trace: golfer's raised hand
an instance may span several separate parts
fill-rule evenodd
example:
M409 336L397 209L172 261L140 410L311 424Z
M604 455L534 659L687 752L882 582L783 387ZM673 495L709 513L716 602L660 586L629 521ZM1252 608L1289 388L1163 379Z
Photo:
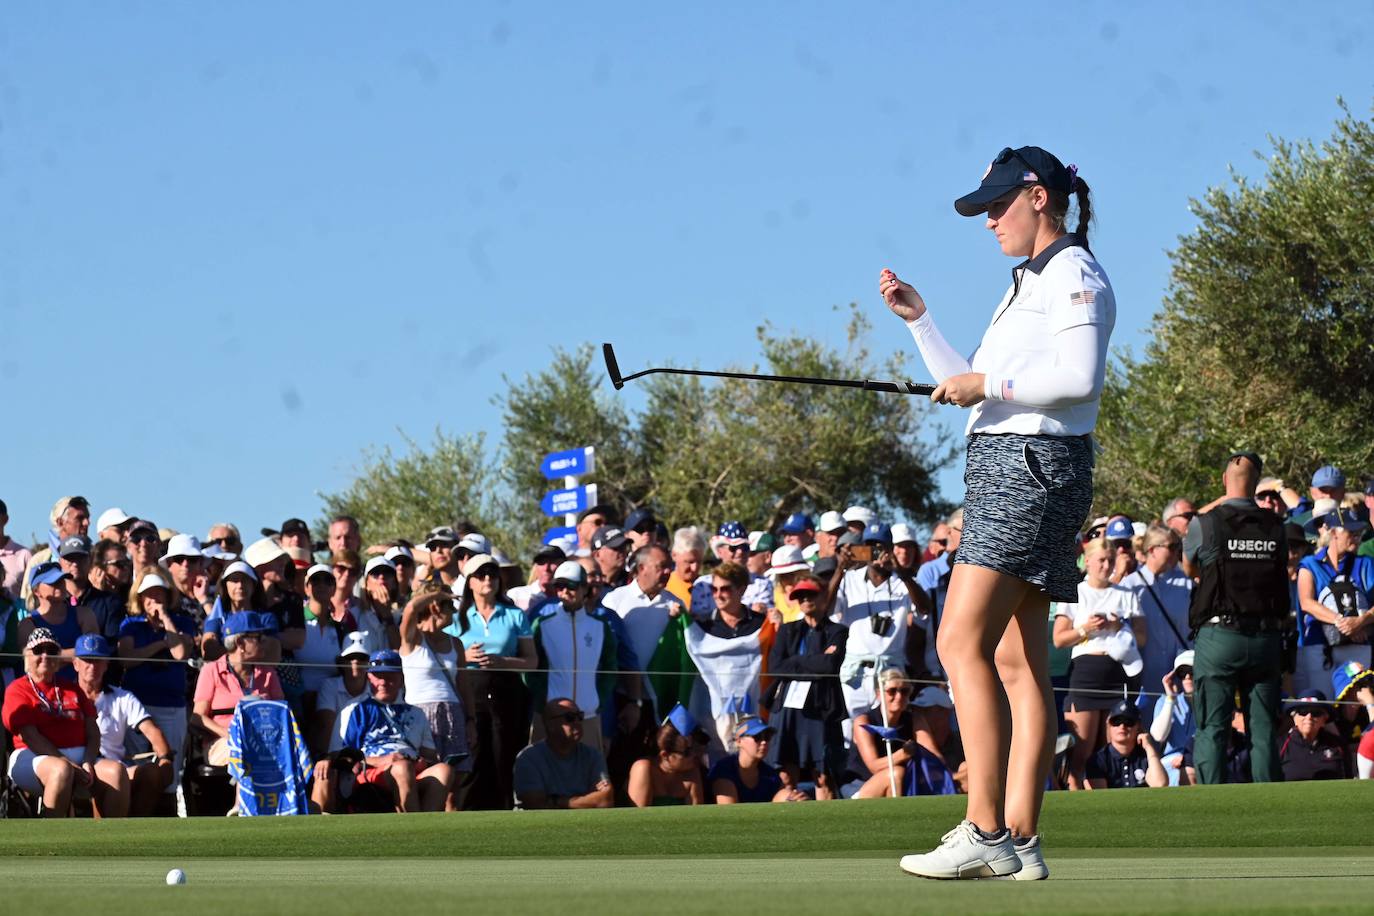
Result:
M912 286L900 280L890 269L884 268L880 273L880 293L890 310L905 321L915 320L925 313L926 307L921 297Z

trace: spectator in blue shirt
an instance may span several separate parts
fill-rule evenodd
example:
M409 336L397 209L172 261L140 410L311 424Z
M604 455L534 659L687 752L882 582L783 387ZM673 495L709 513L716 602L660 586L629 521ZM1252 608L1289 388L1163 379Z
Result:
M770 743L777 731L756 717L750 716L740 721L734 732L735 753L718 760L708 773L707 784L717 804L805 801L809 798L797 789L785 786L779 772L765 761Z
M165 791L170 794L180 782L187 731L188 666L184 662L196 656L195 623L190 617L175 610L180 602L169 577L155 566L139 571L130 592L126 618L120 625L117 653L125 670L123 686L141 702L165 737L175 756L173 779ZM152 748L142 736L135 734L130 739L136 751L145 752Z
M1155 701L1150 736L1162 750L1160 756L1171 786L1192 784L1191 750L1196 724L1191 704L1194 689L1193 672L1194 650L1185 650L1175 658L1172 669L1162 677L1164 694Z

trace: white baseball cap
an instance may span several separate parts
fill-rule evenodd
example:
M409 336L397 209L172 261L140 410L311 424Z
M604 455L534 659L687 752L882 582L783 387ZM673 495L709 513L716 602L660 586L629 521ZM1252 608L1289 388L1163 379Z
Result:
M314 576L322 574L328 575L332 579L337 579L332 567L326 564L316 563L307 569L304 582L309 582Z
M490 554L492 548L488 538L478 533L470 533L462 538L458 543L458 547L469 550L476 554Z
M341 647L338 657L343 658L359 655L366 659L371 657L366 644L367 631L353 631L345 635L345 644Z
M111 527L117 527L134 520L134 517L130 516L121 509L116 507L105 510L98 518L95 529L97 533Z
M176 534L171 537L163 559L168 560L176 558L198 558L204 556L198 538L189 534Z
M587 577L586 571L582 565L575 561L570 560L562 563L556 568L553 578L555 582L560 580L579 584L585 584Z
M842 516L845 522L860 522L866 526L876 519L875 513L871 510L865 507L859 506L851 506L845 510Z
M154 588L159 588L169 589L168 583L159 575L154 574L145 576L139 584L138 594L142 594L145 592Z
M791 545L784 545L774 550L771 557L771 565L767 573L770 577L796 571L810 570L810 566L805 560L801 548Z
M247 576L255 582L260 581L256 571L246 562L239 560L231 563L226 566L221 575L221 581L236 573L243 574Z
M394 564L397 558L405 558L414 564L414 555L411 549L402 545L396 545L387 550L383 556L387 560Z
M464 577L470 577L477 571L485 566L491 565L495 565L499 568L500 562L490 554L484 552L482 553L477 553L467 559L463 565L462 572Z
M913 529L908 525L904 523L898 523L891 526L891 538L894 545L902 543L918 543L917 538Z
M835 510L824 512L821 516L816 531L832 532L846 527L846 522L845 517Z
M395 566L391 561L381 556L376 556L368 560L364 569L364 575L370 575L375 569L382 568L395 572Z

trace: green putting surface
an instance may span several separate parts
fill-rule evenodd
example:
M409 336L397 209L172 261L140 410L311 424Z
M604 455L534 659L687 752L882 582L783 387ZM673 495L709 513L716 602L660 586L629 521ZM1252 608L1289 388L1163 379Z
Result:
M6 913L47 909L108 914L156 911L402 914L416 912L605 914L749 912L807 914L942 912L1368 912L1374 908L1374 858L1356 829L1374 800L1374 783L1335 783L1052 794L1047 802L1043 833L1052 878L1045 882L934 882L906 876L895 865L901 853L926 850L961 816L962 799L917 799L716 808L312 818L0 822L0 884ZM187 886L166 887L163 878L172 866L188 872Z

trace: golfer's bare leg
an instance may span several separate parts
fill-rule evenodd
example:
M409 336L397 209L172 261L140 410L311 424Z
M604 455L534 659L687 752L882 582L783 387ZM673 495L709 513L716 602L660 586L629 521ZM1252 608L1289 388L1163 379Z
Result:
M955 564L939 631L937 652L949 675L968 767L967 819L985 832L994 832L1004 827L1005 770L1010 728L1007 700L994 665L995 652L1013 614L1022 601L1029 586L1015 577L967 564Z
M1034 836L1038 831L1038 818L1042 805L1045 785L1053 759L1052 700L1048 667L1048 596L1032 589L1022 601L997 648L996 663L1010 705L1012 729L1007 771L1005 806L1006 825L1018 836Z

